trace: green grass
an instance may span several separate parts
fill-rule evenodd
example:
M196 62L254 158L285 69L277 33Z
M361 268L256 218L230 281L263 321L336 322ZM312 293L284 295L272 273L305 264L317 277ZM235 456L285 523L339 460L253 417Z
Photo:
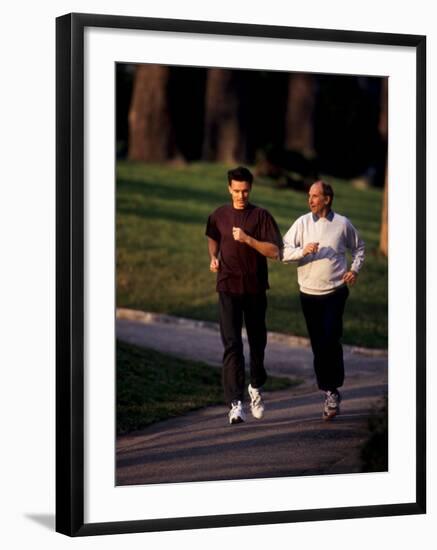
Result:
M171 314L194 319L217 321L217 298L215 290L215 275L210 273L206 242L204 234L207 217L216 208L229 200L226 181L227 166L197 163L181 167L175 167L119 162L117 166L117 217L116 221L117 263L117 306ZM346 306L344 329L344 343L372 347L387 347L387 260L379 255L378 250L382 193L379 189L356 190L348 182L329 178L335 189L334 209L350 218L366 242L367 250L366 262ZM306 336L306 329L299 302L295 264L283 265L278 262L269 262L270 281L269 302L267 321L269 330ZM255 181L250 201L268 209L276 219L283 235L297 217L308 211L305 194L287 189L277 189L269 180Z
M215 404L223 404L223 394L221 378L221 369L198 362L183 360L148 349L141 348L117 341L117 433L122 434L141 429L155 422L183 414L191 410ZM273 391L298 385L301 381L297 379L270 377L264 387L265 391Z

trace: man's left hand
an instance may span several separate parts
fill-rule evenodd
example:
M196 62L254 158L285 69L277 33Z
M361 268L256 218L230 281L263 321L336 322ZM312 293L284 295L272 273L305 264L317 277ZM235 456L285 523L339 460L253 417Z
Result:
M343 281L347 284L352 286L356 283L357 277L357 273L353 271L347 271L343 276Z
M248 242L248 236L244 231L243 229L237 227L233 227L232 229L234 241L235 240L239 242L246 243Z

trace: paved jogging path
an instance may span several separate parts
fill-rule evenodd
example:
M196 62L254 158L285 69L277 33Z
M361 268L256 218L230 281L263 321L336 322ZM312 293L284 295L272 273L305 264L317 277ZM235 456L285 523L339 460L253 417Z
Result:
M265 393L266 415L262 421L253 419L248 410L247 421L243 424L230 426L227 422L227 407L213 406L186 414L180 417L157 423L144 430L117 438L117 484L121 485L281 476L357 472L361 469L359 450L367 435L367 421L375 406L387 389L387 357L384 351L345 347L346 382L343 388L342 414L330 423L321 419L323 396L315 387L312 365L312 355L307 339L269 333L266 355L266 367L269 373L281 376L299 377L305 381L302 385L288 390ZM219 366L222 354L222 346L217 326L213 324L129 310L117 310L117 338L123 341Z

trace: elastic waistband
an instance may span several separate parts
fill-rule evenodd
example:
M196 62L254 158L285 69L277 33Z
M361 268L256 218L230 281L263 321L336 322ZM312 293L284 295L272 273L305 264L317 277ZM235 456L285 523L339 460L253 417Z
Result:
M300 288L300 293L301 295L310 297L319 298L328 297L341 292L345 290L349 290L346 284L343 284L335 288L330 291L321 293L316 293L306 292L301 289Z

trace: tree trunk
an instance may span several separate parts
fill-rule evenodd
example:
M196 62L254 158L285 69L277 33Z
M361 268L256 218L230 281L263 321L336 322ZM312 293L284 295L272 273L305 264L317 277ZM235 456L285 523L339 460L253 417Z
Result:
M381 253L388 257L388 165L386 161L384 191L380 235L380 243L379 248ZM388 137L388 78L384 78L381 88L381 95L380 104L381 106L379 124L379 131L383 140L387 141Z
M381 220L380 239L380 252L386 256L388 256L388 189L387 172L387 168L386 170L385 183L384 187L383 204Z
M129 138L128 159L147 162L162 162L174 159L177 155L177 151L170 113L169 103L168 88L170 73L170 68L158 65L137 65L134 81L132 100L129 112Z
M286 114L285 145L286 149L296 151L308 158L315 156L314 143L314 115L316 84L313 75L307 74L296 73L289 76L287 109Z
M387 141L388 137L388 79L387 77L383 79L381 86L380 99L380 109L378 129L382 139Z
M229 164L235 164L239 162L244 162L246 157L244 133L242 129L241 96L241 90L239 90L239 75L237 70L219 69L208 69L206 88L205 109L205 127L203 153L203 160L223 162Z

